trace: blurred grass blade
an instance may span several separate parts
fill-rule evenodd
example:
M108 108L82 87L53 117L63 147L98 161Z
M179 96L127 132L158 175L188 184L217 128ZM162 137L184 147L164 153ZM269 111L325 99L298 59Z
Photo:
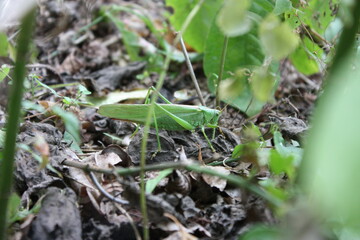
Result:
M7 215L7 208L12 182L15 150L16 138L19 127L21 104L24 88L23 90L24 81L26 74L26 70L25 66L27 61L29 48L32 38L33 26L35 11L33 10L24 17L21 27L20 34L18 40L16 61L14 70L13 83L10 92L10 99L8 107L8 117L6 127L7 129L5 141L5 147L3 153L3 160L1 161L0 174L0 239L6 239Z
M354 54L353 47L355 39L360 23L360 1L353 1L351 7L351 13L349 17L353 19L352 23L344 27L333 63L328 76L324 93L320 99L306 147L300 175L300 182L311 198L310 199L314 211L325 219L331 219L332 226L337 225L342 232L350 230L356 232L360 237L360 210L359 206L360 198L360 191L358 187L360 180L360 160L359 141L360 129L359 125L360 117L360 108L356 106L360 101L360 66L360 56Z

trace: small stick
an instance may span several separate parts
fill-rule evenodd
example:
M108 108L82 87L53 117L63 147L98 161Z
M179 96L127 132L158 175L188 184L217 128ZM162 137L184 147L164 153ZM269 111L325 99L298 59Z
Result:
M226 57L227 50L229 37L225 36L223 46L221 57L221 59L219 73L216 85L216 107L220 107L220 93L219 95L220 88L219 86L221 81L222 81L224 69Z
M265 199L271 203L276 206L280 206L281 201L256 185L251 183L250 180L241 177L234 174L227 175L219 172L207 167L202 166L198 164L192 164L180 162L173 162L157 164L147 165L142 169L141 167L118 168L114 169L106 168L101 168L97 166L90 164L69 160L63 160L62 165L74 167L81 169L87 172L91 171L96 172L108 174L116 174L120 176L125 176L139 173L143 170L144 171L153 171L166 169L171 168L181 169L185 169L189 171L194 171L200 173L219 177L219 178L227 180L228 183L236 186L245 188L253 193L258 195Z
M206 106L205 102L201 93L201 91L199 87L198 82L195 75L188 53L186 49L185 43L184 42L182 36L180 36L180 40L182 51L184 55L186 63L186 64L189 70L191 78L195 86L196 91L199 97L200 101L203 106ZM179 34L181 34L180 32Z
M101 185L96 178L95 174L93 172L89 171L88 173L92 181L100 192L106 197L112 201L113 201L120 204L124 205L125 204L129 204L129 202L128 201L117 198L108 193Z

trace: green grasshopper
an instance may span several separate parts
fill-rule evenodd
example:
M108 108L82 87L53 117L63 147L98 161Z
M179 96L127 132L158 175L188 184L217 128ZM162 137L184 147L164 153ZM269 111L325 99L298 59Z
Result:
M153 120L151 124L156 130L160 129L177 131L186 130L194 130L197 128L201 128L203 134L212 150L215 151L204 130L205 127L217 128L217 126L221 111L201 106L184 105L174 104L167 100L164 96L159 93L160 98L164 100L167 104L161 104L155 103L155 109L153 115ZM134 122L140 124L145 124L145 120L150 104L148 104L150 91L158 91L152 86L149 91L144 104L109 104L100 106L98 113L104 116L116 119Z

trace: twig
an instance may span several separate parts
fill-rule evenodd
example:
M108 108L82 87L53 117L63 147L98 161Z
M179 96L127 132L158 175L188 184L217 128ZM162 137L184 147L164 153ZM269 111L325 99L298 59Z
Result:
M184 55L186 64L189 70L191 78L193 82L197 93L199 97L200 101L203 106L206 106L205 102L202 95L201 91L192 66L185 44L181 35L183 33L178 33L180 36L180 40L182 51Z
M44 68L55 74L59 79L61 82L65 82L64 81L62 77L58 71L53 67L49 65L45 64L37 63L33 64L27 64L26 67L29 68Z
M220 107L220 99L219 95L220 87L220 83L222 80L224 68L226 55L227 51L228 41L228 37L226 36L225 35L224 40L222 52L220 66L219 75L217 80L216 89L216 107Z
M36 63L34 64L26 64L26 68L43 68L48 70L57 76L61 82L65 82L64 81L60 74L55 68L51 66L46 64ZM14 66L10 65L10 68L14 68Z
M97 172L107 174L115 174L121 176L127 176L137 174L139 174L142 170L147 171L153 171L162 170L170 168L179 169L185 169L187 170L219 177L228 181L228 183L235 185L235 186L245 188L263 198L272 204L276 206L280 206L280 201L257 186L253 184L249 181L239 176L233 174L227 175L214 170L208 167L197 164L189 164L181 162L176 162L166 163L147 165L142 169L141 167L119 168L114 169L102 168L92 165L74 161L66 160L61 163L64 165L74 167L88 171Z
M120 204L129 204L129 202L128 201L117 198L108 193L101 185L96 178L95 174L93 172L89 171L88 173L92 181L99 191L106 197L112 201L113 201Z

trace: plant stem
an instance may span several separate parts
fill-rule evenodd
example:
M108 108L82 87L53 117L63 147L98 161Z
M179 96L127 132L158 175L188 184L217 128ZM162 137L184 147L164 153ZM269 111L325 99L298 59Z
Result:
M9 104L7 109L9 114L6 126L7 131L6 132L5 145L3 153L3 158L1 162L0 173L0 240L6 239L7 231L7 209L12 183L13 177L14 161L16 141L17 134L19 127L21 104L23 93L23 85L26 74L26 67L25 67L28 57L28 52L32 37L33 23L35 13L34 9L24 17L21 25L21 29L17 46L17 53L13 79L13 85L11 86Z
M222 80L224 68L226 56L227 51L228 41L229 38L226 36L225 35L224 40L222 52L221 58L220 67L218 78L216 85L216 107L219 107L220 109L220 100L219 95L220 83Z
M140 174L140 202L141 210L143 218L143 240L148 240L149 238L148 220L146 203L145 186L145 177L146 155L146 149L148 137L148 133L149 133L152 116L155 108L155 103L158 98L160 90L163 85L165 78L171 59L173 48L167 50L167 54L164 62L164 66L160 74L159 79L156 85L156 89L159 91L154 91L154 94L152 95L151 102L146 118L146 122L144 127L142 143L141 144L140 169L141 169ZM200 9L201 5L203 4L204 0L200 0L196 5L189 14L181 27L180 32L185 32L185 31L192 20ZM180 39L181 35L177 35L173 42L173 46L176 46Z
M202 95L199 85L194 72L189 56L187 52L185 44L181 35L180 40L182 50L185 60L187 66L190 73L191 78L193 82L197 93L201 103L204 106L206 106L205 102ZM181 32L177 34L181 34L179 35L183 34Z

